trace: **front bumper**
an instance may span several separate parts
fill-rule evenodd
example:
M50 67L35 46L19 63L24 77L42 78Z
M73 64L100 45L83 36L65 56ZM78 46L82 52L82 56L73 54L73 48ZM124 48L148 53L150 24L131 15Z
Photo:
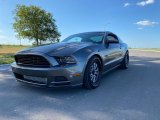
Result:
M25 83L32 85L47 87L52 87L69 86L75 86L82 85L83 77L82 70L81 72L78 65L73 65L61 67L55 67L45 68L41 68L25 67L17 65L15 62L11 64L12 70L17 81ZM26 76L39 78L44 78L41 81L36 81L32 79L26 79L25 75ZM44 82L43 80L44 79Z

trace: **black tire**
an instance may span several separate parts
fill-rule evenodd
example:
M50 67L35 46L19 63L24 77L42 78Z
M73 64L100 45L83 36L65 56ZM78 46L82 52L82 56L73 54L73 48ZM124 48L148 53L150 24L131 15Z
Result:
M89 60L85 70L83 81L83 86L88 89L94 89L98 87L100 83L101 77L101 72L100 68L101 69L100 65L101 65L100 61L98 57L95 56L93 57Z
M123 69L128 69L129 63L129 53L127 52L124 57L122 63L121 61L120 68Z

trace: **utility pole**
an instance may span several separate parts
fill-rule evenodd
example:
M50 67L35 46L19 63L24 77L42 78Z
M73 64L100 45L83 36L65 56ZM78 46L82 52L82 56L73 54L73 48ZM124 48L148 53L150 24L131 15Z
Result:
M110 24L110 22L107 22L105 26L104 24L104 31L108 30L105 28L109 28L107 26L111 25Z

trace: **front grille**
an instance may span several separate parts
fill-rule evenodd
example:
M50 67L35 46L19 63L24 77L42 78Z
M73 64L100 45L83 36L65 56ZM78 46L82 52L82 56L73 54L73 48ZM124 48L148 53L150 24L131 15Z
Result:
M43 57L38 55L15 55L15 60L17 64L18 65L22 66L37 67L42 67L42 68L46 67L50 67L50 65L48 61Z

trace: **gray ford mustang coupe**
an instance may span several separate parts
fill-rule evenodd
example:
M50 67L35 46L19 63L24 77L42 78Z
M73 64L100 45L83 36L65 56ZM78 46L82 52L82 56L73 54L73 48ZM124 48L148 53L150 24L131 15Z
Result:
M100 83L102 73L104 73L118 67L124 69L128 69L129 59L129 53L127 44L121 41L120 38L111 32L105 32L89 32L72 35L62 41L58 43L51 44L27 49L21 51L15 54L15 61L17 62L12 63L12 70L15 76L16 80L25 83L38 86L54 87L67 86L76 86L81 85L89 89L93 89L98 87Z

